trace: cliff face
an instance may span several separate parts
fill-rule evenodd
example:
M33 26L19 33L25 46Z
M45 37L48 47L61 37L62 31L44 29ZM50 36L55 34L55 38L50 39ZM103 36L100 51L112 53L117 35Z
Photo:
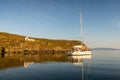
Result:
M81 41L69 40L57 40L47 39L39 38L35 38L29 37L31 38L25 38L27 37L15 34L12 34L4 32L0 32L0 40L1 44L0 42L0 47L5 47L6 49L6 50L10 51L8 50L12 51L16 51L29 50L52 50L50 49L59 50L68 50L72 48L72 46L77 45L83 44L83 48L81 49L86 50L88 50L87 46L83 43ZM31 39L31 42L30 40Z

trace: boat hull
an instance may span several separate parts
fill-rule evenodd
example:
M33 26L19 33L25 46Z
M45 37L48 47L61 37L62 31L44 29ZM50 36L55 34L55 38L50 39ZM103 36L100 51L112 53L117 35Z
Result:
M76 51L72 52L68 52L68 56L73 56L86 55L90 55L91 53L91 51Z

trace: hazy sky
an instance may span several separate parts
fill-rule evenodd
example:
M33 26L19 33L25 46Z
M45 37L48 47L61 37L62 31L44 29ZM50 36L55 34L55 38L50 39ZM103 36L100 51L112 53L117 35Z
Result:
M0 0L0 32L5 32L23 35L26 36L37 37L41 38L58 39L78 40L80 40L80 13L82 14L83 24L83 40L86 45L91 48L96 47L103 47L120 48L120 0Z

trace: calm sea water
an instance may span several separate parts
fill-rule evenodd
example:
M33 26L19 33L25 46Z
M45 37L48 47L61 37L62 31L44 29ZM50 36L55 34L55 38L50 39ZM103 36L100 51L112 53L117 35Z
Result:
M92 55L82 56L75 56L69 57L65 55L48 55L50 56L44 55L45 56L40 55L24 56L24 58L20 57L16 57L16 55L6 56L4 58L0 58L0 80L120 80L120 51L94 51L93 50Z

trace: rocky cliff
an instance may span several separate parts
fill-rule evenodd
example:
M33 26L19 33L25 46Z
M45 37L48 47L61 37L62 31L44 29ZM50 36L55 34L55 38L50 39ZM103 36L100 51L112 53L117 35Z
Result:
M25 36L14 34L12 34L4 32L0 32L0 47L5 47L7 51L15 51L30 50L38 50L36 51L41 50L53 50L51 49L58 50L68 50L72 48L72 46L76 45L80 45L81 43L83 46L83 48L81 49L85 50L89 50L89 48L87 48L87 47L83 42L75 40L57 40L49 39L37 38L29 37L25 38L27 37Z

